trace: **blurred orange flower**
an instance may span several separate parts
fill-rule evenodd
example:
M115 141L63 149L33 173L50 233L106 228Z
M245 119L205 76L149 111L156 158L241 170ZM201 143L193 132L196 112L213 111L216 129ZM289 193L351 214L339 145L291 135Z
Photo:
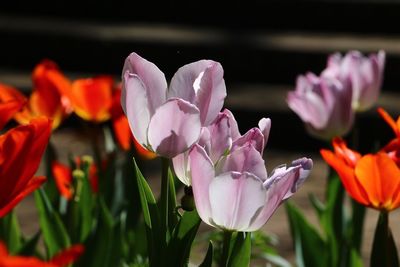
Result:
M83 119L86 120L99 123L110 119L110 109L112 102L113 79L109 76L98 76L98 77L75 80L72 84L71 92L67 95L71 102L73 108L76 114Z
M2 129L11 118L13 118L14 114L20 110L26 103L27 99L22 95L14 88L7 85L1 84L0 85L0 130Z
M44 177L33 177L39 166L43 154L48 143L51 132L51 121L47 118L42 117L33 120L27 125L19 126L10 130L4 134L0 136L0 218L5 215L27 195L39 187L47 179Z
M45 116L53 120L52 128L54 129L58 127L62 121L71 111L71 107L68 98L65 96L70 90L71 85L69 80L62 74L57 65L52 61L48 60L44 60L34 67L32 76L33 84L33 90L29 98L29 102L22 111L16 114L15 119L21 124L26 124L33 118L39 116Z
M380 108L378 108L378 112L381 116L389 125L393 130L396 136L396 137L389 142L382 150L386 152L396 163L400 168L400 117L399 115L396 122L384 109Z
M53 161L52 166L52 173L55 180L56 186L61 195L68 200L72 199L74 192L72 169L68 166L57 161ZM95 164L91 163L89 169L89 181L93 192L96 193L98 192L98 170ZM75 159L76 169L81 169L81 158L78 157Z
M34 257L20 256L15 256L9 255L8 251L5 245L0 241L0 267L63 267L68 265L74 262L82 255L84 251L84 247L79 244L72 246L56 255L49 261L44 261Z
M338 174L346 190L353 199L366 206L381 210L390 211L400 207L400 169L387 153L381 151L375 154L369 154L362 156L359 153L348 148L343 140L336 137L333 141L334 152L324 149L320 151L323 158Z
M115 136L118 143L123 150L128 151L130 150L133 144L138 154L141 158L149 160L154 158L158 155L146 149L138 143L132 134L127 117L126 116L122 109L121 102L121 86L120 84L114 89L111 110L112 125Z

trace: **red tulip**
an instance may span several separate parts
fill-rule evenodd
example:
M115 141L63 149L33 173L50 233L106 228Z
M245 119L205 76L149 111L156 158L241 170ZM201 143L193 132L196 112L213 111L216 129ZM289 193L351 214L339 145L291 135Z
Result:
M0 131L6 124L15 114L17 112L25 105L26 101L27 101L25 97L18 92L17 89L11 87L3 84L0 84Z
M63 251L56 255L49 261L44 261L34 257L20 256L9 255L6 246L0 241L0 267L63 267L74 262L82 255L84 251L84 247L81 245L75 245Z
M33 177L39 166L43 154L48 143L51 132L51 120L42 117L33 120L27 125L19 126L10 130L4 134L0 136L0 218L5 215L27 195L39 187L46 180L45 177Z

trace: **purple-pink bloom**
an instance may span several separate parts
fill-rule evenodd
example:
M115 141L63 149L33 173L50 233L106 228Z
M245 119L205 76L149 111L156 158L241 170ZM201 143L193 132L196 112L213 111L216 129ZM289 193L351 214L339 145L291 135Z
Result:
M365 57L358 51L350 51L345 55L343 57L340 53L336 53L329 56L326 69L322 72L321 76L336 78L341 81L349 80L353 92L352 99L352 105L354 110L359 111L364 111L372 107L376 102L379 96L383 80L383 76L385 61L385 51L380 51L375 54L371 54L367 57Z
M226 90L222 66L217 62L210 60L202 60L180 67L171 80L169 88L164 73L154 64L141 57L137 53L132 53L126 58L122 74L122 86L121 105L128 119L131 130L137 141L145 148L165 157L171 158L189 149L200 138L201 127L206 126L214 120L222 108L226 94Z
M242 136L239 131L237 123L232 113L228 109L224 109L210 125L202 128L200 138L198 142L199 145L204 148L214 165L225 156L239 148L246 145L251 145L262 155L265 146L267 142L271 125L271 120L266 118L261 119L259 123L259 127L254 127ZM185 152L174 157L172 160L176 176L186 185L191 186L190 167L190 160L189 153Z
M350 83L345 81L340 81L335 78L323 76L319 77L312 73L308 73L305 75L301 75L297 78L296 89L288 93L287 102L290 108L305 122L307 131L312 135L318 138L329 140L336 136L343 136L350 130L354 120L354 113L352 109L352 91L350 87Z
M204 148L197 144L190 150L190 164L193 193L197 210L202 220L209 225L225 230L230 230L250 232L258 230L264 225L281 203L295 192L311 171L313 163L311 159L303 158L295 161L289 166L280 166L268 177L264 162L260 153L251 143L247 143L243 146L239 147L226 156L222 157L217 164L213 163Z

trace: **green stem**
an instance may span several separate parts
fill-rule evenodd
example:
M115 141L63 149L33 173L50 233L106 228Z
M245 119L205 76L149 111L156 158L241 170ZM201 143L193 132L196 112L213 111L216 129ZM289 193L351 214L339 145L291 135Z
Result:
M167 237L168 225L168 199L169 183L168 179L169 163L169 159L167 158L161 158L162 162L161 192L160 199L160 217L162 221L161 224L162 230L161 232L166 234L166 238Z
M396 248L393 237L391 231L389 227L389 220L387 211L381 211L379 217L377 225L375 232L372 250L370 266L395 267L399 267L399 261Z
M360 204L354 200L352 200L352 241L353 247L358 251L356 252L360 252L362 241L362 236L364 225L364 220L366 212L366 208L365 206Z
M223 236L222 253L221 258L220 267L226 267L228 262L230 249L230 242L232 237L232 233L234 232L228 231L224 231Z

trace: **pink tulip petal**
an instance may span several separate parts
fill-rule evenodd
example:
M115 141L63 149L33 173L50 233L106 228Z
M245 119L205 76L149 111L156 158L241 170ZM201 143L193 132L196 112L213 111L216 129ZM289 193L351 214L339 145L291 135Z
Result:
M191 179L189 173L190 173L190 169L189 154L187 151L176 156L172 159L173 167L175 173L178 179L183 183L188 186L192 185L191 184Z
M263 118L259 121L258 125L264 137L264 147L265 147L268 141L271 127L271 119L267 118Z
M184 152L192 146L199 139L201 128L199 112L197 107L181 99L171 99L157 109L150 121L148 132L148 141L154 151L160 155L168 158L172 158Z
M227 94L226 89L225 82L223 78L223 71L222 67L219 63L213 62L204 72L201 78L198 91L197 92L197 105L201 113L201 119L202 125L208 125L212 123L219 113L222 108Z
M252 146L261 154L263 153L265 142L264 136L259 128L252 128L242 136L235 140L232 145L232 150L236 149L240 147L251 145Z
M267 199L266 203L263 208L258 214L258 216L253 218L247 231L255 231L261 228L265 224L275 211L282 202L287 193L292 189L296 182L298 178L297 172L289 171L282 176L278 177L275 177L279 179L268 180L264 182L267 192Z
M183 66L175 73L171 80L168 92L168 98L180 98L189 102L193 104L196 100L197 91L199 88L199 84L200 80L196 80L200 77L203 76L205 69L211 65L213 61L209 60L201 60Z
M250 224L252 220L264 206L266 202L266 190L263 188L261 180L255 176L249 173L228 172L214 178L211 183L209 189L209 193L213 222L221 228L230 230L243 231L248 231Z
M243 147L239 147L238 149L232 150L230 154L224 159L219 163L216 169L219 170L217 174L232 171L243 173L246 172L252 173L262 180L265 180L267 177L267 173L264 161L259 151L256 150L253 146L249 144Z
M222 113L226 114L228 116L229 120L230 135L232 139L233 140L234 140L238 139L241 135L239 131L238 125L236 120L235 120L234 116L230 110L226 109L224 109Z
M121 104L123 108L128 119L129 125L132 132L137 141L143 146L147 147L147 131L151 116L149 108L149 104L147 92L145 86L137 75L126 73L124 81L124 85L122 88Z
M224 113L220 113L215 122L208 127L210 135L211 149L209 155L214 164L231 148L232 144L232 139L230 135L229 119Z
M214 226L211 221L211 208L209 198L209 188L210 184L215 177L215 173L214 171L213 164L202 147L196 144L190 151L189 155L190 159L190 165L192 181L192 187L197 211L202 220L208 224Z
M160 106L166 101L167 85L166 81L165 76L161 70L154 64L141 57L137 53L132 53L126 58L122 74L122 79L124 83L126 79L126 73L133 74L137 75L143 84L143 86L146 90L147 98L147 104L151 116L153 115L156 109ZM122 94L122 98L126 98L123 90ZM124 87L127 85L123 85L123 89ZM124 103L122 106L124 107Z

